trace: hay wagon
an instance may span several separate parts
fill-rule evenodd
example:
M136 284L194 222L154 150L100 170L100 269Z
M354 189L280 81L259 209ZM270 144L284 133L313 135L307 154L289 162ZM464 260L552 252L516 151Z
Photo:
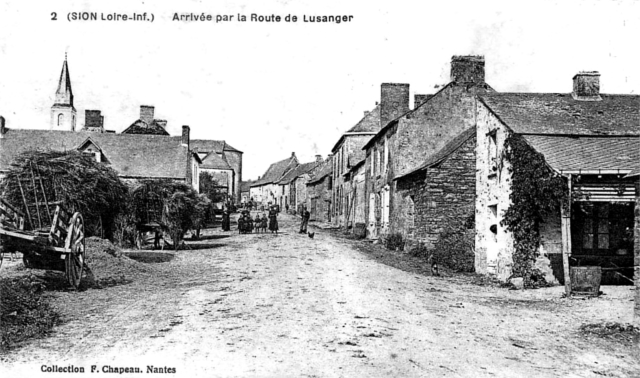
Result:
M85 258L85 240L84 221L82 215L78 212L70 213L62 205L61 201L55 201L55 189L52 185L46 186L41 177L35 164L30 164L30 168L28 173L18 176L15 183L19 188L22 201L20 208L13 205L4 199L0 197L0 247L4 253L22 251L24 265L29 268L47 269L64 271L68 282L73 288L77 289L81 281ZM0 252L0 263L3 254Z

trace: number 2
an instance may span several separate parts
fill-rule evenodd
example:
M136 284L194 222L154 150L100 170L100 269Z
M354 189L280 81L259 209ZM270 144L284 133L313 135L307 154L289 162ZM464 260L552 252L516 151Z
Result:
M57 20L57 14L56 12L52 12L51 15L51 20Z

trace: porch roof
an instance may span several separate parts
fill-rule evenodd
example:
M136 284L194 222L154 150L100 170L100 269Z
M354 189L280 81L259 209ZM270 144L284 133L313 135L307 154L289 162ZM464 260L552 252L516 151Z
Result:
M588 171L605 170L609 171L618 170L626 172L640 169L640 137L632 136L617 136L613 137L599 136L536 135L524 135L525 140L537 151L544 155L545 159L550 166L559 171Z

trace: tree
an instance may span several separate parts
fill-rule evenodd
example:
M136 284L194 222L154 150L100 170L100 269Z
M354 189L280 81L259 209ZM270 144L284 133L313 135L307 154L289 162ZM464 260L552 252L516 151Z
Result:
M209 172L201 172L199 178L199 185L200 193L205 194L209 199L213 203L223 203L227 201L228 195L226 186L221 186Z

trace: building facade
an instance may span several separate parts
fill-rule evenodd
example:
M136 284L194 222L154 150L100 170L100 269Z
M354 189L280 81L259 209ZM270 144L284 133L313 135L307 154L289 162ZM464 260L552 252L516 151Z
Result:
M505 158L506 140L516 138L545 162L550 177L561 177L566 183L571 200L568 205L553 210L539 225L540 242L536 266L544 274L547 281L563 281L569 265L595 265L625 269L629 275L633 272L633 240L634 218L633 209L638 197L638 177L631 174L640 167L640 96L600 94L599 89L599 75L594 72L583 72L574 76L573 93L513 93L480 95L477 103L476 212L475 268L477 272L495 275L503 281L511 278L513 273L514 235L503 223L505 213L513 204L514 167L512 162ZM603 283L617 283L612 272L603 275Z
M368 237L375 239L391 233L400 233L407 240L415 239L415 203L411 191L398 188L395 178L403 176L421 166L430 157L438 152L448 143L464 131L475 125L475 112L476 94L494 91L485 81L484 68L484 58L480 56L453 56L451 63L451 81L435 94L416 96L413 110L394 118L383 119L383 128L365 145L366 157L366 186L367 198L366 205ZM408 98L404 99L408 105Z

